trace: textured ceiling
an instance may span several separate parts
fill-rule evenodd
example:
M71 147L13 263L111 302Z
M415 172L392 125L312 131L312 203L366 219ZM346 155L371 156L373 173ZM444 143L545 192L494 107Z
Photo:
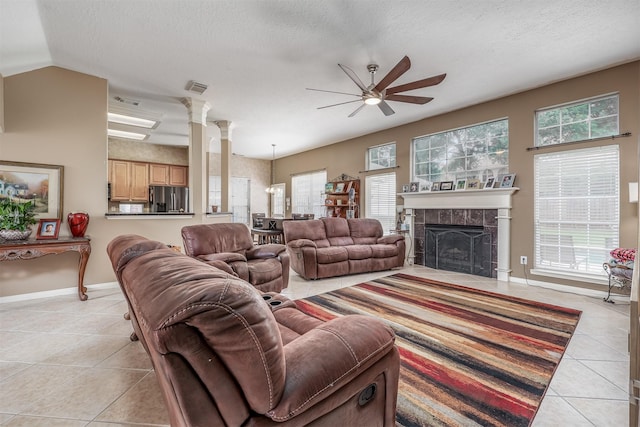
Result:
M163 123L152 133L149 143L188 145L187 110L179 101L186 96L207 100L212 106L207 119L232 121L233 152L250 157L271 159L273 143L279 157L395 126L640 58L640 0L538 0L534 2L507 0L405 0L325 0L321 1L299 0L0 0L0 73L5 76L53 65L109 79L110 97L119 96L141 101L139 109L159 115ZM357 87L336 64L349 65L367 85L369 81L366 64L379 63L378 82L405 54L411 58L412 68L395 82L401 84L447 72L447 78L440 85L413 91L407 94L434 97L435 101L422 105L388 102L397 114L385 117L376 106L367 106L353 118L346 117L359 106L358 102L321 110L316 107L353 100L347 95L306 91L305 87L358 94ZM204 95L191 94L184 89L191 79L209 85ZM220 134L215 124L207 130L215 146Z

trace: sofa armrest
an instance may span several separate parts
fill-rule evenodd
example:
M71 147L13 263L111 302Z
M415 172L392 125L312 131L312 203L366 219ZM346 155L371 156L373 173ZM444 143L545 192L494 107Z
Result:
M394 244L399 241L405 239L403 235L397 234L389 234L391 235L386 235L379 238L378 237L377 243L382 244Z
M272 258L277 258L282 252L286 252L286 246L281 244L272 243L268 244L255 246L253 248L246 251L246 258L249 259Z
M204 262L213 261L222 261L226 263L236 262L238 261L242 261L246 262L247 260L245 256L239 253L231 252L226 252L222 253L216 253L212 254L200 255L196 258Z
M286 243L288 246L292 248L309 247L317 248L317 246L315 242L309 239L297 239Z
M392 330L381 321L364 315L350 315L331 320L309 331L285 346L286 378L284 392L278 404L265 415L275 421L282 422L293 418L327 398L382 358L393 349L395 336Z

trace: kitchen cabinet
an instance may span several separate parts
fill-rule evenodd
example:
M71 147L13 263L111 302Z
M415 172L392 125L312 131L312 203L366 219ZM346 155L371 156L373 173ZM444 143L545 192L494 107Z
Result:
M188 187L188 166L169 165L169 186L181 186Z
M188 167L186 166L150 163L149 166L149 185L174 186L179 186L184 187L188 186Z
M121 160L109 160L109 181L111 185L111 201L127 201L148 202L149 186L149 163L133 162Z
M149 185L168 185L169 179L169 164L157 164L151 163L149 166Z

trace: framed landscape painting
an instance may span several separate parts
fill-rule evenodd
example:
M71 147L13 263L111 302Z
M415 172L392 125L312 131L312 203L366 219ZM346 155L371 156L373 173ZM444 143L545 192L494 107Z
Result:
M0 198L10 198L22 202L32 201L35 207L36 218L55 218L62 219L63 207L63 188L64 170L63 166L43 164L5 161L0 161Z

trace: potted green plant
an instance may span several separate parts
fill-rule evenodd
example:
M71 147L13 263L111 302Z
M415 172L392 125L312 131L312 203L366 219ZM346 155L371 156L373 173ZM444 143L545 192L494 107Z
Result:
M20 240L28 238L32 231L31 226L36 224L35 213L35 206L32 201L22 202L9 198L0 199L0 238L7 240Z

